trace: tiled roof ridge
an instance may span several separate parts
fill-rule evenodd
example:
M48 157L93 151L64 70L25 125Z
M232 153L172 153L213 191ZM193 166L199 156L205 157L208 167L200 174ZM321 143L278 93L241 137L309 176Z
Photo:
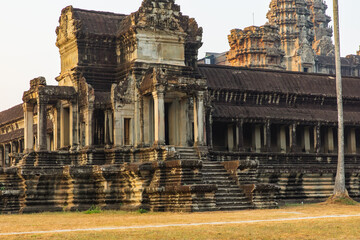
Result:
M77 8L73 7L74 12L75 11L79 11L84 12L98 14L107 15L120 16L118 17L124 16L128 16L128 14L117 13L106 11L102 11L92 10Z
M336 75L334 74L319 73L303 72L294 71L282 70L263 69L259 68L252 68L233 66L224 65L206 64L198 64L199 69L200 68L213 68L233 70L241 70L259 72L282 73L280 74L304 75L309 75L327 77L325 76L332 77L336 77ZM347 79L351 78L352 79L356 79L360 80L360 77L354 76L342 76L343 79Z

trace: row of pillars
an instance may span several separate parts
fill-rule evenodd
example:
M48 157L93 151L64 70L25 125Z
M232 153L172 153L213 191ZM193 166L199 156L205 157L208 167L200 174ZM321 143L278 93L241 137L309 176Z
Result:
M160 91L152 92L152 94L154 101L154 143L158 145L165 145L165 111L164 92ZM205 144L204 137L205 133L204 120L205 122L204 109L204 93L199 91L193 101L194 109L193 107L194 125L194 145L201 146ZM181 109L184 111L186 109Z
M76 103L70 103L69 108L65 108L63 104L60 104L60 107L56 107L54 113L54 126L53 133L54 149L58 149L62 147L69 146L74 146L78 145L79 140L78 133L78 111ZM38 100L37 103L37 113L38 117L37 130L37 138L36 136L37 144L37 151L44 151L48 150L47 131L47 102ZM33 151L34 147L34 133L33 129L34 121L34 105L30 103L24 103L24 144L25 152L29 152Z
M131 126L134 130L132 137L135 145L139 144L143 141L148 141L150 137L146 132L146 136L142 136L141 128L145 129L144 125L145 123L154 125L151 127L146 127L147 130L153 129L154 136L153 134L154 145L166 145L165 126L165 95L164 91L158 91L160 90L152 92L153 104L153 113L154 121L145 121L140 116L140 107L139 100L135 105L135 109L115 109L114 114L114 146L121 146L126 145L125 140L127 131L125 125L131 122ZM204 93L199 91L197 95L194 99L194 140L195 144L200 146L205 144L204 139L204 122L205 118L204 113ZM180 119L180 121L188 121L188 116L186 116L187 110L184 106L179 108L180 114L175 116L185 119ZM190 131L192 130L185 127L179 131ZM186 139L181 139L181 144L186 144ZM146 117L150 117L149 110L147 110ZM183 134L182 138L185 138L186 134ZM179 124L183 126L187 124Z
M0 167L9 166L10 166L10 159L11 161L9 154L14 153L22 153L22 141L20 140L16 140L18 141L14 141L8 144L2 144L0 147Z
M297 137L297 130L299 125L295 124L287 125L278 125L276 143L272 143L271 123L268 120L264 125L256 124L252 124L251 135L252 140L251 145L253 151L258 152L264 151L269 152L274 152L273 145L277 145L277 150L283 153L291 151L292 152L296 152L300 149L306 152L314 152L319 153L321 152L330 153L335 151L336 143L335 134L336 128L330 127L324 128L323 133L321 131L321 125L319 124L311 127L309 126L303 126L301 134L301 143ZM246 147L244 143L244 122L241 120L234 124L229 124L227 131L227 146L229 150L237 150L242 151ZM356 133L355 128L349 128L345 137L347 152L353 154L357 153ZM236 126L236 136L234 139L234 126ZM321 137L321 133L326 136Z

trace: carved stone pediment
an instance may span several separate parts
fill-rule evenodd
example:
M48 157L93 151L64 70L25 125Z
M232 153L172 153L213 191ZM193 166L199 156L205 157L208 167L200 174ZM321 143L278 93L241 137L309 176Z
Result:
M141 6L138 11L130 15L132 25L138 28L143 28L161 30L166 30L180 32L184 32L184 31L180 23L180 19L181 15L180 10L180 6L175 4L174 0L144 0Z
M66 42L70 40L76 39L76 35L79 30L81 26L81 22L80 21L75 19L73 15L74 14L72 6L68 6L62 10L62 13L59 19L59 25L56 30L57 38L56 45L59 47Z

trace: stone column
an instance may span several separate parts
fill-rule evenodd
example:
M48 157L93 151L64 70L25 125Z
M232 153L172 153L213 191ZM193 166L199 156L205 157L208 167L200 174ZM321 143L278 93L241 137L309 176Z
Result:
M186 97L185 99L181 99L179 105L180 103L180 120L179 118L180 124L179 129L180 141L180 145L182 146L186 146L188 145L188 141L187 137L188 133L187 133L189 121L188 110L188 100Z
M244 144L243 127L243 120L238 120L237 123L237 147L239 151L243 151L244 149Z
M34 147L34 143L33 120L33 110L34 106L33 105L28 103L24 103L23 107L24 111L24 152L27 153L32 152Z
M253 134L252 133L253 142L252 144L255 151L255 152L259 153L261 150L261 130L259 125L254 125Z
M54 149L55 151L60 148L60 110L59 106L55 106L54 108L54 112L53 129L53 139Z
M279 130L280 131L279 136L279 145L281 153L286 153L287 149L285 148L287 147L286 144L286 128L285 126L281 126Z
M267 121L265 126L266 138L266 150L269 152L271 152L271 126L270 121Z
M37 134L37 150L40 151L47 151L47 113L46 111L47 103L44 99L38 98L37 103L38 115Z
M73 150L77 148L79 144L79 125L78 106L76 101L70 103L70 107L69 112L70 116L69 117L69 128L70 137L69 135L70 141L70 145Z
M331 127L329 127L327 133L327 145L328 151L329 153L333 153L334 151L334 131L333 133L334 129Z
M229 151L233 151L234 149L234 141L233 128L233 124L229 124L227 130L227 141L228 149Z
M310 142L310 127L305 127L304 130L304 148L306 153L309 153L311 149Z
M352 154L356 154L357 153L356 142L356 135L355 128L351 128L348 134L347 138L348 148L348 152Z
M104 113L105 119L105 124L104 128L105 134L104 140L105 138L105 144L108 145L112 144L113 142L112 138L113 132L113 121L112 112L110 110L106 110Z
M213 147L213 131L212 126L213 122L212 117L212 111L209 111L208 116L206 119L207 120L206 124L207 132L206 137L207 135L207 142L208 146L212 149ZM238 144L238 141L237 142Z
M294 152L296 151L297 145L297 139L296 132L297 124L295 123L291 125L290 125L289 129L290 135L290 141L291 151Z
M165 111L164 96L164 92L160 91L155 91L157 92L153 92L154 104L154 141L155 145L165 145Z
M134 114L134 118L132 122L133 127L129 127L134 130L133 131L129 131L133 133L133 141L130 141L131 144L133 142L135 146L139 146L143 144L143 137L141 123L141 117L142 105L142 101L140 97L138 95L134 104L135 105ZM165 129L164 131L164 137L165 135Z
M93 108L89 106L88 106L86 110L84 111L85 119L85 145L89 147L90 146L92 146L93 142Z
M124 132L124 126L122 112L120 109L114 109L114 146L123 146Z
M6 145L4 145L4 166L10 166L9 151L9 147Z
M204 107L204 93L202 92L198 92L196 102L194 97L194 137L195 145L201 146L205 144L204 141L204 113L203 115Z
M320 153L321 151L321 126L319 122L314 128L314 141L315 149L316 153Z
M4 147L0 147L0 167L4 167L5 166L4 151Z
M108 125L109 131L108 129L109 137L109 144L113 144L114 142L113 131L114 133L113 118L113 114L111 110L109 110L108 113Z

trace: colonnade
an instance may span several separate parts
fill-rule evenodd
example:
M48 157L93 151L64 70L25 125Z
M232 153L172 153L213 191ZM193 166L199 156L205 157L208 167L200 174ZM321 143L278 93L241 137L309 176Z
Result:
M23 151L23 141L19 139L20 140L14 140L8 143L0 145L0 167L9 166L11 165L11 154L21 154Z
M55 150L69 146L76 147L79 143L78 116L78 109L75 101L61 101L53 107L53 150ZM46 151L50 149L47 131L48 128L47 123L47 110L48 102L45 100L38 100L36 104L37 110L37 130L35 150L38 151ZM27 153L34 150L34 110L35 104L33 103L26 102L23 104L24 110L24 151Z
M286 153L293 152L316 153L337 153L337 126L317 124L307 125L296 123L280 124L267 121L264 123L245 122L244 120L239 120L234 123L226 123L216 122L211 129L212 132L214 127L220 129L227 134L220 136L214 136L215 143L213 145L214 149L226 149L230 151L263 152L275 152ZM359 143L360 133L356 128L350 126L345 128L345 148L347 154L356 154ZM216 142L215 138L220 137L225 138ZM226 143L221 146L221 142Z

